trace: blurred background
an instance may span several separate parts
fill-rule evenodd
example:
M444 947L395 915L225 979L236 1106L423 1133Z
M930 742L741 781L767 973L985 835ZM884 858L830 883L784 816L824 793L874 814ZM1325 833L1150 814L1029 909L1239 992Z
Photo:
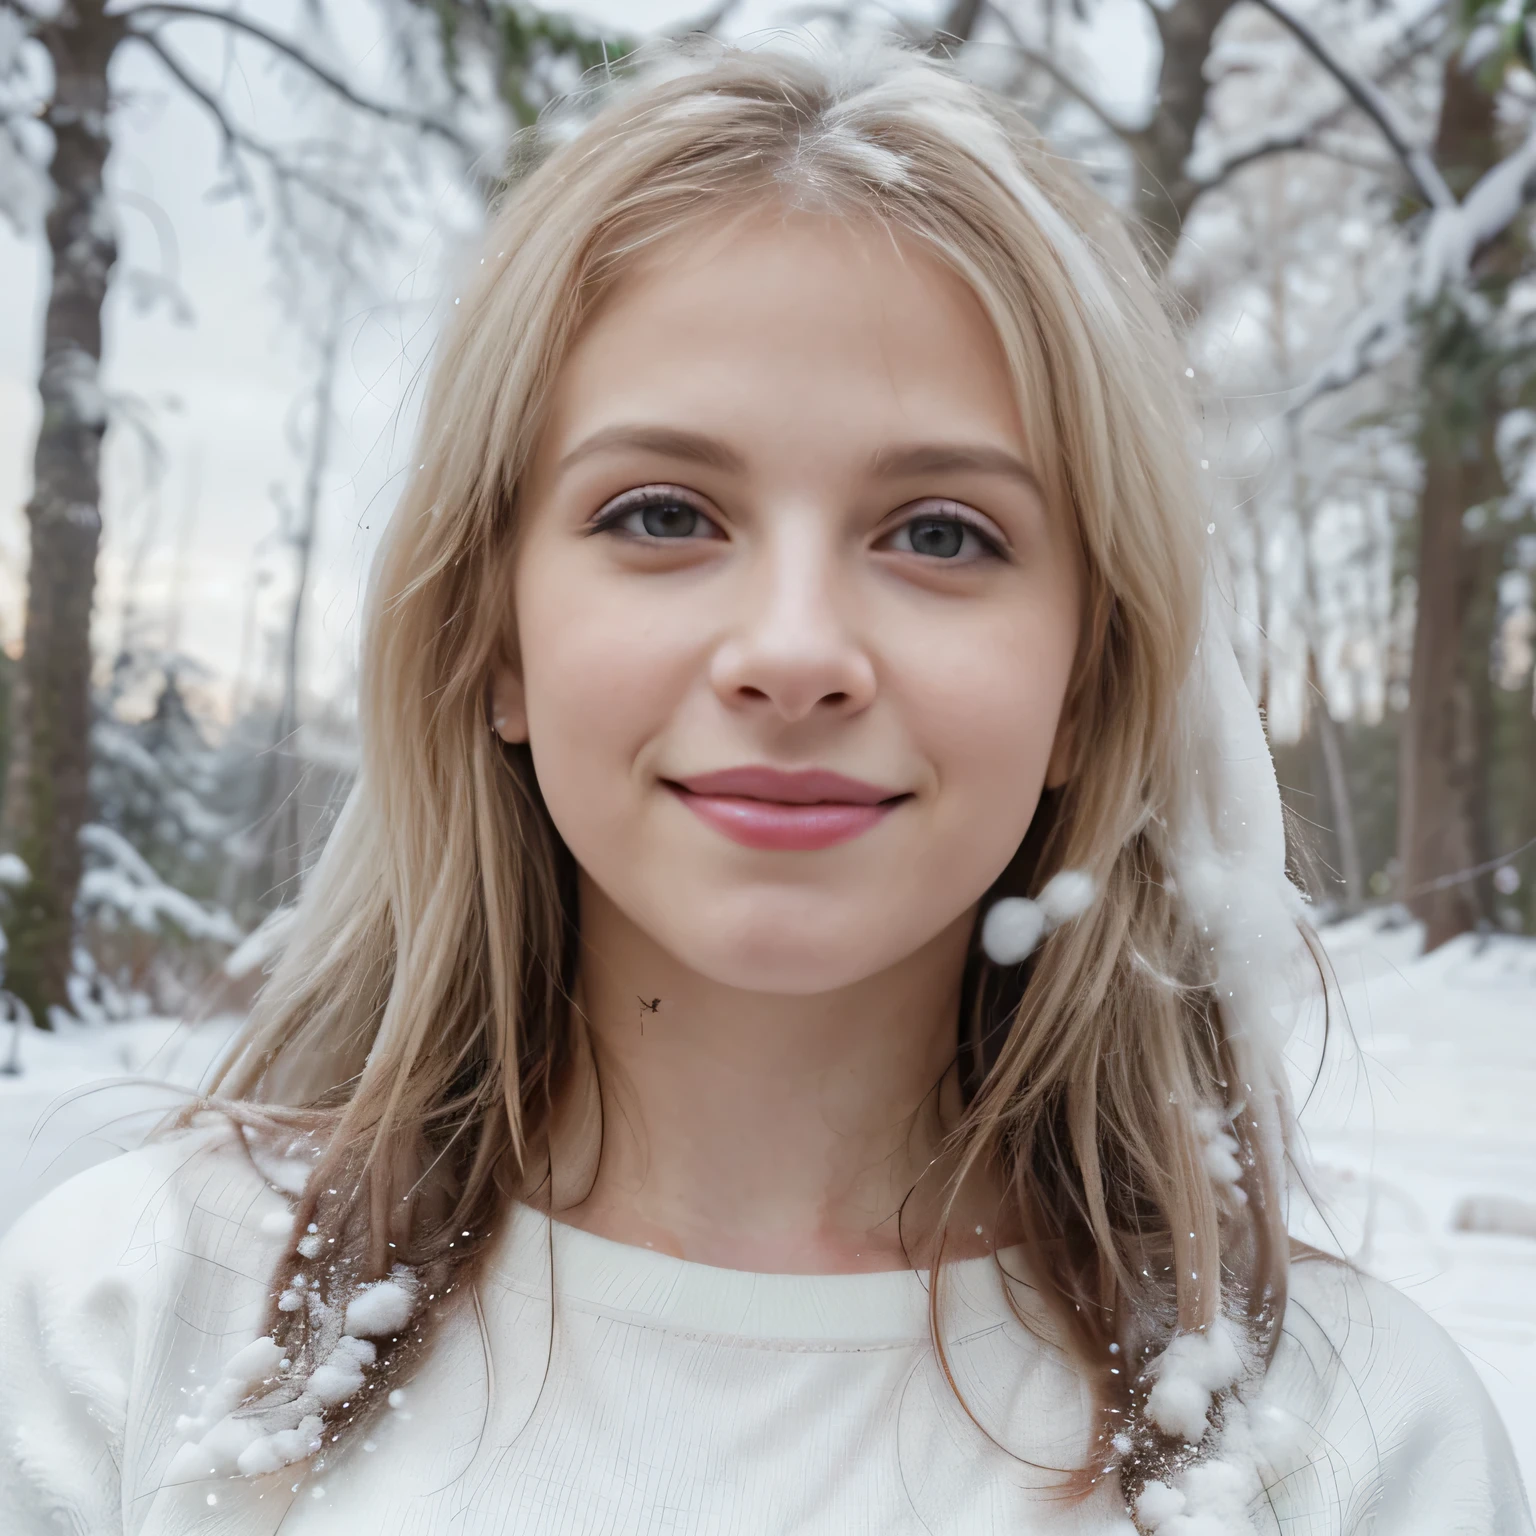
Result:
M1536 377L1536 0L925 0L809 5L592 0L557 10L511 0L0 0L0 1118L0 1228L37 1192L130 1139L218 1056L277 948L297 886L353 773L355 627L369 557L409 463L415 414L436 333L503 179L514 133L605 74L646 37L694 32L815 47L844 34L902 33L1019 102L1054 146L1133 219L1181 314L1189 374L1204 404L1203 515L1240 616L1240 658L1268 723L1309 889L1342 992L1327 1053L1319 1017L1293 1043L1308 1170L1297 1188L1297 1228L1407 1288L1475 1358L1536 1481ZM166 1085L99 1087L113 1073Z

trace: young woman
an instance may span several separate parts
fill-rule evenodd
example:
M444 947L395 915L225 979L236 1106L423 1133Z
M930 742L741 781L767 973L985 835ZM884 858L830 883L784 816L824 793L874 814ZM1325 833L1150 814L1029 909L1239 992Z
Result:
M1181 361L1128 237L1007 108L933 63L898 52L831 66L771 53L672 53L531 171L498 217L442 350L414 474L379 557L365 634L361 773L211 1110L53 1192L12 1229L0 1259L0 1504L5 1532L473 1533L984 1532L1508 1536L1532 1530L1509 1443L1471 1369L1439 1329L1394 1292L1333 1261L1294 1257L1285 1230L1284 1000L1306 977L1272 768L1210 585Z

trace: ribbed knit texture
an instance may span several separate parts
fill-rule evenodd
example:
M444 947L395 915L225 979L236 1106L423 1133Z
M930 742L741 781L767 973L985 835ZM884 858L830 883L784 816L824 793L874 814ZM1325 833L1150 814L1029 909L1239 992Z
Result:
M1085 1463L1095 1433L1082 1380L1064 1356L1014 1317L991 1258L948 1267L943 1324L952 1368L974 1424L942 1375L928 1334L926 1278L909 1272L840 1276L755 1275L687 1263L515 1212L480 1290L485 1332L470 1305L449 1308L433 1351L365 1441L335 1447L320 1473L161 1486L179 1439L173 1422L235 1350L255 1337L277 1247L262 1219L285 1208L226 1135L202 1131L123 1156L73 1179L26 1214L0 1244L0 1532L5 1536L181 1536L595 1536L599 1533L749 1536L768 1533L1130 1536L1114 1476L1082 1504L1063 1505L1052 1469ZM1292 1536L1524 1536L1532 1530L1508 1443L1475 1376L1446 1335L1395 1291L1334 1265L1296 1265L1285 1341L1262 1394L1270 1420L1290 1425L1289 1447L1251 1528ZM1013 1298L1029 1317L1039 1310L1026 1285Z

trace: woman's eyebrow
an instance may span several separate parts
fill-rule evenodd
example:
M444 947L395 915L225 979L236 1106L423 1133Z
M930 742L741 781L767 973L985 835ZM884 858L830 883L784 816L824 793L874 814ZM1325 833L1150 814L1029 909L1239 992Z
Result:
M671 427L621 424L604 428L592 434L566 453L557 466L557 472L564 472L576 462L599 453L621 449L636 449L696 463L729 472L740 473L747 467L744 457L721 440L699 433Z
M587 457L616 450L641 450L733 473L745 472L746 458L721 439L686 429L644 424L619 424L599 429L567 452L556 467L561 473ZM1040 495L1044 495L1038 477L1022 459L1005 449L983 444L932 443L879 449L871 459L871 471L878 476L896 478L947 472L976 472L1004 476L1021 482Z
M1039 496L1044 494L1038 477L1023 460L1007 450L989 445L934 443L879 450L873 457L872 468L877 475L899 477L950 472L977 472L1008 477L1024 483Z

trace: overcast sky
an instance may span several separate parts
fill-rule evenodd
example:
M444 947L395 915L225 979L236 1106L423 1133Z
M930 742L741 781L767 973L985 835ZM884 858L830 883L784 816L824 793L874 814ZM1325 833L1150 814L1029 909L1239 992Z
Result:
M262 636L273 632L291 578L292 560L277 538L277 495L296 496L303 467L294 448L312 375L313 294L300 295L311 318L296 322L294 297L274 273L267 234L240 199L209 200L221 177L215 128L143 49L121 58L113 85L123 105L109 172L119 217L120 268L174 274L191 316L179 319L165 302L140 310L118 280L107 305L104 384L145 421L164 451L165 466L156 489L146 479L139 435L118 424L108 437L97 644L104 654L115 648L123 620L127 573L134 568L140 630L153 643L174 643L214 674L213 699L221 702L261 664ZM413 408L453 271L475 237L475 208L446 177L363 294L350 302L307 648L317 684L328 689L345 684L366 563L408 457ZM25 563L24 506L30 487L45 250L0 222L0 639L14 650L21 628ZM1106 96L1124 103L1142 91L1150 55L1141 5L1110 3L1120 22L1101 14L1094 60ZM230 89L256 122L287 111L292 74L273 69L255 45L240 48ZM698 15L703 6L667 0L586 0L563 8L629 32L674 28ZM229 65L211 28L190 22L167 35L212 79ZM365 68L382 53L366 0L343 0L357 12L345 35ZM748 0L734 23L739 35L782 24L793 9L773 0ZM905 14L938 14L937 0L914 0ZM259 10L274 27L293 0Z

